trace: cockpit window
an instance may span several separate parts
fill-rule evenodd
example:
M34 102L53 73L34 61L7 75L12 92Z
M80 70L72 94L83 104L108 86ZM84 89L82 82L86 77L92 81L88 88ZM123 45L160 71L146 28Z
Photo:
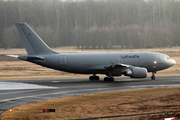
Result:
M172 59L169 57L167 57L167 59Z

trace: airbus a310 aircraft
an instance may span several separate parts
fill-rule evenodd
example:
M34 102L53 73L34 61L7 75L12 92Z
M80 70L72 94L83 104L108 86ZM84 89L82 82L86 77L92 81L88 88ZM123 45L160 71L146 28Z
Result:
M95 53L65 54L57 53L47 46L44 42L32 29L28 24L23 22L18 22L20 23L15 23L28 55L7 55L9 56L18 58L22 60L34 63L39 65L57 70L73 73L86 74L92 74L94 75L89 77L90 80L100 80L99 76L96 76L96 74L105 74L107 77L104 78L104 81L114 81L113 75L114 76L119 76L123 75L128 76L132 78L146 78L147 74L147 72L152 72L152 79L155 79L155 74L156 72L161 70L166 69L174 65L176 62L167 55L155 52L130 52L108 53Z

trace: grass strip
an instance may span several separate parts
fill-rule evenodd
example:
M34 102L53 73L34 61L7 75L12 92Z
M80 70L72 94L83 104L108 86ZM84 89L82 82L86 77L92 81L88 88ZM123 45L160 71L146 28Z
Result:
M15 120L43 120L66 119L77 119L94 118L98 118L110 116L119 116L137 114L158 113L163 112L176 111L180 111L180 87L165 87L161 88L152 88L135 90L119 91L104 93L93 94L87 95L74 96L42 101L16 107L11 109L13 111L5 111L1 117L2 120L8 120L6 119ZM130 119L137 120L141 118L146 119L155 118L155 116L158 116L158 119L167 117L171 117L176 114L176 117L178 117L179 113L169 113L170 114L159 115L149 115L136 117L124 118L130 120ZM44 108L55 108L57 112L53 113L43 113L42 110Z

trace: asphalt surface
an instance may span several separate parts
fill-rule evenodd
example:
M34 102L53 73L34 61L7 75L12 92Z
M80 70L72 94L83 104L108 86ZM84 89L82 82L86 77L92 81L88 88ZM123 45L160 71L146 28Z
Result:
M180 86L180 76L159 76L155 80L151 80L150 77L149 77L145 79L131 79L127 77L123 77L115 78L115 82L104 82L103 80L97 81L90 81L86 78L63 79L48 79L26 80L0 80L0 115L5 111L10 109L11 108L22 105L34 102L40 101L57 98L68 96L80 95L96 93L105 92L115 91L126 90L137 89L148 88L161 87L176 86Z

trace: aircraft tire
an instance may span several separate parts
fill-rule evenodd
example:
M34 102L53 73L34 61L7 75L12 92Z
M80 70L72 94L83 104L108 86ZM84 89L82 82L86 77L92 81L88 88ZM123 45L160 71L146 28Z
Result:
M114 81L114 78L112 77L108 78L110 77L105 77L104 80L105 82Z
M157 78L155 76L151 76L151 79L154 80Z
M90 76L89 79L90 81L95 80L93 76Z
M90 76L89 79L89 80L93 81L91 80L99 80L101 78L98 76Z
M111 76L110 81L114 81L114 78L112 77Z
M108 76L107 78L106 76L104 79L105 82L108 82L109 80Z
M99 76L95 76L95 80L99 80L101 78Z

